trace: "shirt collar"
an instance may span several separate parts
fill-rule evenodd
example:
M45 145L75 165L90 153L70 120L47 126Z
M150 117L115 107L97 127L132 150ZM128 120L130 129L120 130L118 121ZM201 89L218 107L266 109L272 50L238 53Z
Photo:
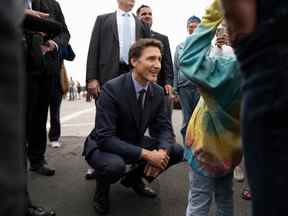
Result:
M126 13L127 15L128 13L131 18L133 15L131 11L127 12L124 11L118 8L117 12L118 16L121 16Z
M149 84L148 82L145 86L144 86L140 84L137 80L134 79L132 71L131 73L132 79L136 93L138 94L141 90L145 89L145 91L147 91Z

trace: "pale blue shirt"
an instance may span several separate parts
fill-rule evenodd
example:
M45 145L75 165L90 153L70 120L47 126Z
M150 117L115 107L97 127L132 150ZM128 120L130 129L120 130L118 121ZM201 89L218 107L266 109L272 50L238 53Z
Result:
M132 12L124 12L123 10L119 9L117 11L117 20L118 34L119 40L120 56L120 60L121 62L125 62L123 52L123 34L124 36L123 27L123 19L126 18L122 15L126 13L129 15L129 16L131 28L130 31L131 37L131 46L136 40L136 25L134 15L133 16Z
M147 93L147 90L149 86L149 82L144 86L140 84L137 80L134 79L133 74L131 75L132 77L132 79L134 86L137 98L137 100L139 96L139 92L144 89ZM143 98L143 102L144 102L146 97L146 93L145 93Z

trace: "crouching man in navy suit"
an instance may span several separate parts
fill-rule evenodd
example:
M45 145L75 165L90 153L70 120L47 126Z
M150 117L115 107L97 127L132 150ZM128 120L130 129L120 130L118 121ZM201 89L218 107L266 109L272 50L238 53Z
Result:
M157 195L153 190L144 184L142 177L150 182L154 180L158 175L170 166L178 163L183 160L183 149L180 145L173 143L174 137L171 123L165 113L164 92L162 88L156 84L158 74L161 68L161 62L162 44L158 40L152 39L141 39L130 47L129 56L129 62L132 69L131 71L107 82L103 87L96 105L96 126L86 140L84 150L85 157L90 166L95 169L96 179L96 190L94 198L94 208L97 213L105 213L109 212L109 191L110 185L115 183L121 179L121 184L127 187L131 187L137 194L151 198ZM152 138L143 135L148 128L156 133L158 137Z

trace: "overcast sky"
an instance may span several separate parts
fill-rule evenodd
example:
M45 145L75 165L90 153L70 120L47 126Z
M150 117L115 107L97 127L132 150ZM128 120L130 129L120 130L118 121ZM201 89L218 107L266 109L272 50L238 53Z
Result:
M73 77L74 80L79 80L83 84L85 83L86 63L89 43L92 30L95 20L98 15L115 11L117 8L117 0L84 0L80 1L70 0L58 0L61 6L71 37L70 42L76 54L76 59L72 62L65 62L68 74ZM154 21L152 29L168 36L169 38L172 55L173 58L176 45L183 41L187 35L186 28L186 20L192 15L202 16L205 8L210 4L212 0L137 0L133 12L135 12L140 5L145 4L151 6L153 13L153 19Z

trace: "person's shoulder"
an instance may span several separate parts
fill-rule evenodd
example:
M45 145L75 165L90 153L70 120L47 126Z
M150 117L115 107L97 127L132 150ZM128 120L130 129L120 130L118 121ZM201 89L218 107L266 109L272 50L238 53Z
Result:
M152 35L154 34L156 36L160 38L168 40L168 36L164 34L154 31L151 31Z
M111 12L109 13L101 14L97 16L97 18L102 19L112 16L117 12Z
M54 7L52 6L56 7L54 6L60 7L60 5L58 1L56 0L44 0L46 1L42 1L39 3L47 7L52 7L50 6Z
M154 83L150 83L150 87L154 95L155 94L159 96L164 96L164 91L163 87L158 84L153 82Z
M116 92L120 90L119 89L123 88L123 85L127 82L128 76L128 72L127 74L123 74L106 82L103 86L104 90L105 89L115 90Z

